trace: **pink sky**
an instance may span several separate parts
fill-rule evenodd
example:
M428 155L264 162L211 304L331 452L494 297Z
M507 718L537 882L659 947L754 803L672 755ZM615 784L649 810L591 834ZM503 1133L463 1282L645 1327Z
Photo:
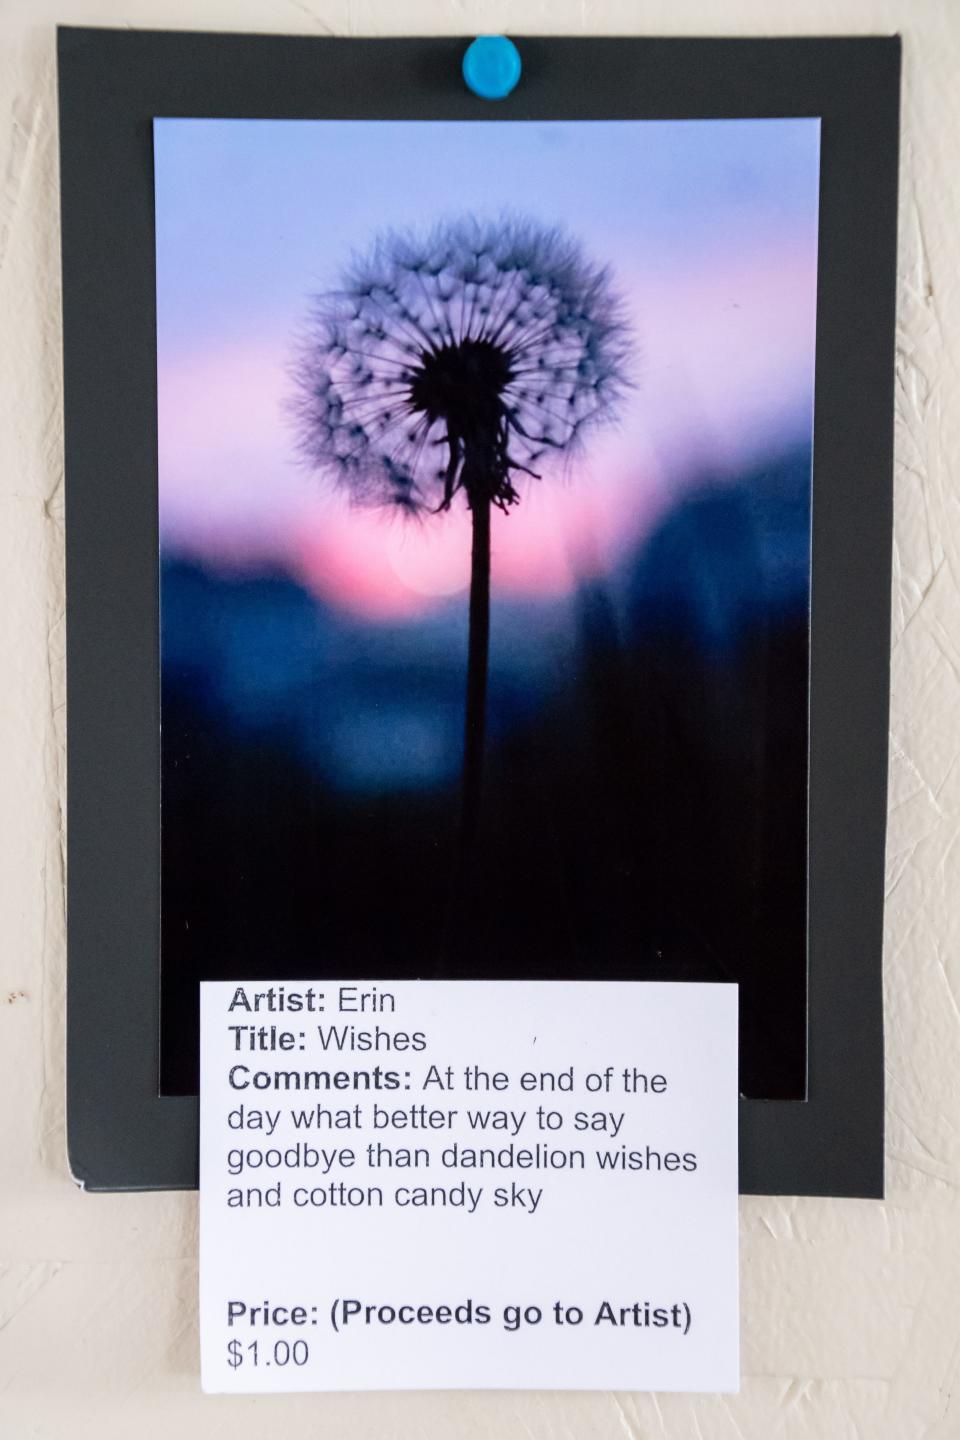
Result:
M561 471L523 484L523 500L509 516L494 517L494 587L513 594L564 595L584 572L604 570L644 535L688 476L703 468L732 473L784 444L794 443L808 431L814 345L815 254L785 233L758 237L756 249L712 254L707 268L667 257L635 274L627 263L615 265L617 283L628 297L638 342L637 385L615 430L586 435L583 454ZM291 335L276 325L225 343L164 349L159 374L161 521L164 545L228 567L280 562L325 600L372 619L420 616L437 599L467 590L469 575L469 518L464 508L411 525L374 511L360 511L296 462L291 429L283 414Z

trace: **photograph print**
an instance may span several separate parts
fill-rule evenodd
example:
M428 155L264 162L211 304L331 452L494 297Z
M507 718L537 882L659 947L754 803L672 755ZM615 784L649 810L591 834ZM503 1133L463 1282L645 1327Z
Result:
M806 1094L808 673L819 167L818 120L444 121L155 120L161 633L161 1092L196 1093L198 980L361 978L738 981L743 1094L802 1101Z

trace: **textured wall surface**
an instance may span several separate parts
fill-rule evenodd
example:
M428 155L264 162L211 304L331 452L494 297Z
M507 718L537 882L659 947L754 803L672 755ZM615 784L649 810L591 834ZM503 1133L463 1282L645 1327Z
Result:
M6 0L0 7L0 940L0 1432L10 1440L190 1437L438 1437L611 1440L953 1440L960 1435L960 1232L960 604L960 501L952 473L960 453L960 4L953 0L455 0ZM743 1389L738 1397L507 1393L206 1399L199 1393L196 1316L196 1196L186 1194L97 1196L82 1194L68 1177L64 1138L64 699L58 234L54 32L54 22L343 34L520 32L730 34L903 33L905 80L900 236L892 740L886 955L888 1134L886 1202L746 1198L742 1202Z

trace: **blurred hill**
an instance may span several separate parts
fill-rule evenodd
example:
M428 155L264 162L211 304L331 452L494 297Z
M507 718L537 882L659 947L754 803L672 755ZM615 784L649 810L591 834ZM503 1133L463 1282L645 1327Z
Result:
M494 599L488 755L481 859L453 970L437 969L457 811L466 646L466 603L456 596L419 621L379 625L334 611L282 573L226 574L168 555L162 572L163 932L163 1088L175 1093L196 1088L195 1026L197 978L438 975L546 978L734 978L741 982L742 1089L750 1095L802 1098L805 1082L807 671L810 456L804 449L730 482L701 476L643 545L601 584L592 579L562 603Z

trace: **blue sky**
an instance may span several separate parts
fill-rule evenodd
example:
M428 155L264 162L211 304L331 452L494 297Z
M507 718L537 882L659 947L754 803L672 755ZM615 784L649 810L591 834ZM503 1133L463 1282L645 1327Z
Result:
M253 315L300 306L304 287L320 289L334 283L344 254L367 245L381 226L414 227L447 214L533 208L546 223L574 224L587 248L656 261L666 252L694 263L730 246L751 245L775 230L815 236L817 220L819 121L815 120L620 122L336 122L167 119L155 122L157 224L164 344L178 345L211 328L228 332L249 324Z

